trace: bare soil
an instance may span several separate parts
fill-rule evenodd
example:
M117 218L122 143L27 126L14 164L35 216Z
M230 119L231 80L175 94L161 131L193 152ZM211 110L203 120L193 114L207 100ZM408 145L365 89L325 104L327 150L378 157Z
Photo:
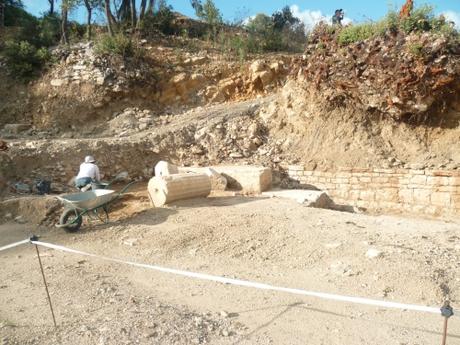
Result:
M126 199L124 207L114 213L113 222L108 225L85 224L80 233L70 234L54 228L33 229L26 225L4 224L0 226L0 246L26 238L30 232L39 232L42 240L116 258L297 288L433 306L439 306L448 298L456 307L459 302L460 245L458 231L460 223L410 219L398 217L363 215L307 208L290 200L224 196L184 201L165 208L151 209L139 193L136 198ZM442 317L434 315L340 303L195 280L40 248L58 324L58 330L53 329L34 247L26 246L0 253L0 331L2 344L338 344L435 344L441 341ZM449 344L460 344L459 321L455 317L450 320ZM370 248L379 254L373 258L365 256ZM145 210L131 218L129 210Z

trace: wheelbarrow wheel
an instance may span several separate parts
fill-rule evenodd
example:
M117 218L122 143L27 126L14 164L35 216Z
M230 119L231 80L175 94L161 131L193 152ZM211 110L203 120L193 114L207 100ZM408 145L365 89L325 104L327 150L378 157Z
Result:
M62 214L60 218L60 225L67 225L62 227L68 232L77 232L80 228L82 224L82 217L77 213L79 212L73 209L66 209Z

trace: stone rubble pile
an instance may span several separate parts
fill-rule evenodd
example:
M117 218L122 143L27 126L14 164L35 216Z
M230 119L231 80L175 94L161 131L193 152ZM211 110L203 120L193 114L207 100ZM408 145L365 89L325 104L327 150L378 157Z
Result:
M5 165L8 180L15 183L33 181L38 178L48 178L54 183L67 184L76 173L84 156L90 153L96 157L102 173L109 179L121 171L128 171L133 178L149 179L153 174L153 166L162 158L166 158L179 165L188 166L210 166L224 163L237 164L252 164L270 166L282 160L278 142L272 140L267 136L266 129L257 117L257 109L250 105L246 105L241 109L233 109L239 116L217 117L204 117L201 121L185 122L180 126L164 126L156 125L169 121L169 116L153 117L149 111L136 108L127 108L107 123L108 130L112 133L105 138L93 139L58 139L51 141L29 140L26 145L12 142L7 155L3 154L5 161L1 168ZM141 135L135 134L146 126L145 132Z
M407 35L400 33L394 35L389 33L384 36L361 41L342 48L337 41L337 34L325 31L314 34L304 56L296 61L293 75L321 99L326 101L332 107L350 105L356 108L408 122L427 123L427 116L444 112L456 99L460 91L460 49L458 43L443 36L429 33Z
M71 84L79 85L85 82L98 86L103 86L108 90L115 92L127 91L128 88L133 80L141 81L148 77L148 67L141 63L133 64L129 64L128 61L120 61L112 57L96 54L93 42L79 43L68 47L57 47L52 53L60 62L59 68L54 69L51 75L50 85L54 87L59 87Z
M155 119L151 110L146 109L142 110L138 108L134 107L135 108L126 108L121 112L117 112L113 114L113 118L106 124L106 133L109 133L119 137L127 136L129 133L146 130L154 125Z

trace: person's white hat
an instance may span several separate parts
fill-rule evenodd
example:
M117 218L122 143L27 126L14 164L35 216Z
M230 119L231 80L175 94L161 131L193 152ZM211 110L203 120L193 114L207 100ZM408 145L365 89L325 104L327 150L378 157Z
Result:
M93 156L89 155L90 156L86 156L85 159L85 163L94 163L96 161Z

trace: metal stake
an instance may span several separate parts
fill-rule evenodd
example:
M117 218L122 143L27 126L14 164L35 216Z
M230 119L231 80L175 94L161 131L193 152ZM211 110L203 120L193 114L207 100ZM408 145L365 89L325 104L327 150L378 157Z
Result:
M454 315L452 307L450 305L449 301L445 301L445 302L442 308L441 309L441 314L444 318L443 336L442 341L442 345L446 345L447 337L448 323L448 319L452 316Z
M53 308L49 292L45 276L41 260L38 247L35 243L35 247L39 264L41 271L42 276L46 292L49 305L53 320L53 322L56 329L57 327L57 325ZM39 237L33 236L29 239L32 241L37 241Z

